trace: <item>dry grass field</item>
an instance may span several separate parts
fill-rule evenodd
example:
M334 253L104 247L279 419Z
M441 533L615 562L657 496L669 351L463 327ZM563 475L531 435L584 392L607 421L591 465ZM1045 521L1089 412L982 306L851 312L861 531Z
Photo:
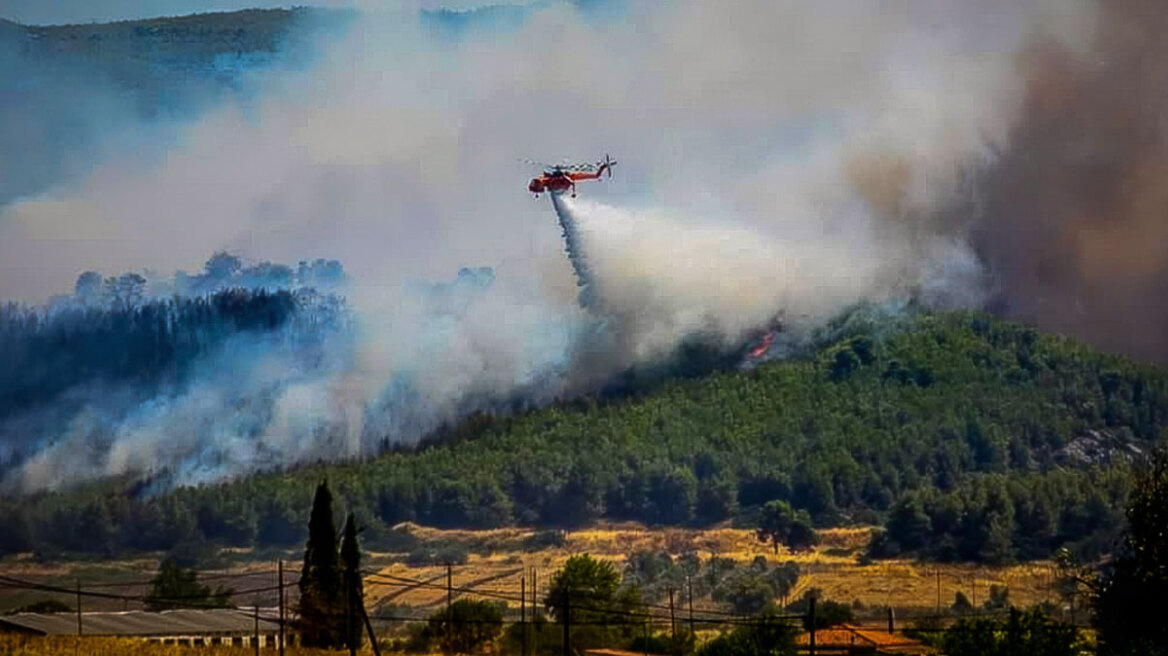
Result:
M878 621L884 607L891 605L901 619L935 612L939 585L942 611L947 613L958 590L979 604L987 599L990 585L1008 587L1010 602L1022 607L1053 600L1053 566L1043 562L1001 567L923 563L906 560L866 561L861 557L871 530L859 528L820 531L820 546L809 552L775 554L769 546L758 541L752 531L727 528L705 530L649 529L633 524L616 524L565 533L561 546L532 548L529 541L535 531L516 528L485 531L445 531L413 525L399 526L425 544L461 544L469 553L466 564L453 566L451 573L456 595L494 599L519 597L521 576L534 570L541 590L569 556L584 553L612 561L621 570L628 554L644 550L663 551L676 555L695 551L704 561L714 555L746 564L763 555L772 565L794 559L803 571L790 599L798 598L809 586L822 589L829 600L860 604L875 611L867 621ZM422 618L439 609L446 599L446 569L444 565L410 566L404 553L370 553L365 564L378 573L365 579L366 605L372 614L402 614ZM0 654L26 656L65 654L164 656L190 653L189 649L136 640L90 637L43 638L0 634ZM157 566L156 560L138 559L126 562L42 564L17 559L0 564L0 571L8 575L61 583L80 578L86 586L122 580L140 580ZM230 571L245 578L232 581L243 588L269 586L274 575L273 563L258 559L238 562ZM6 607L45 596L36 592L8 590L3 596ZM299 553L286 553L289 581L299 572ZM89 604L86 610L122 610L120 602ZM288 656L319 656L330 652L290 648ZM239 648L200 648L199 653L242 653ZM706 597L695 601L696 609L713 609L715 602ZM425 581L427 585L411 586L404 581ZM142 591L117 588L122 594ZM289 585L290 603L296 586Z
M688 530L680 529L651 530L635 525L613 525L567 533L564 546L526 551L521 547L533 531L521 529L501 529L489 531L446 531L409 525L403 527L424 541L452 541L475 546L466 564L452 568L453 587L483 590L488 595L519 596L521 575L534 567L539 581L546 581L570 555L584 553L613 561L621 569L627 554L642 550L665 551L675 555L695 550L703 560L713 555L748 563L761 554L773 564L794 559L804 571L791 598L797 598L808 586L821 588L827 598L850 603L857 600L866 606L892 606L898 610L928 612L936 609L939 585L941 605L946 610L959 590L978 603L986 601L990 586L1007 586L1011 603L1025 607L1055 598L1052 590L1054 570L1048 562L999 567L981 565L920 563L910 560L864 561L860 558L869 537L869 529L833 529L820 532L821 544L811 552L791 553L781 549L776 555L768 545L759 542L752 531L737 529ZM389 578L370 578L365 587L370 608L389 603L428 608L436 607L445 601L445 567L439 566L413 567L399 561L379 568L379 573L390 577L426 581L428 585L411 588Z
M636 524L612 524L567 533L561 546L532 548L528 540L536 533L529 529L513 528L484 531L442 530L412 525L399 526L424 544L461 544L469 554L467 562L451 569L454 588L481 592L483 599L519 598L521 576L534 570L541 594L554 572L573 554L587 553L614 562L621 571L627 555L642 550L663 551L676 555L694 551L704 560L716 555L745 564L762 555L773 565L792 559L800 565L801 575L790 599L797 599L808 587L819 587L828 599L877 609L890 605L902 616L935 612L939 585L942 610L947 612L958 590L979 605L987 599L990 586L1008 587L1010 603L1023 607L1053 600L1054 569L1050 563L1038 562L1004 567L924 563L908 560L864 561L862 554L871 530L862 528L821 530L819 547L806 553L774 552L749 530L721 528L707 530L648 529ZM383 615L425 617L445 603L446 570L443 565L414 566L407 563L407 553L368 553L365 565L379 574L365 579L367 608ZM12 558L0 563L0 574L71 590L79 580L85 589L139 598L148 592L147 582L157 568L157 557L121 561L40 563L27 558ZM229 584L239 591L264 590L257 594L240 594L234 602L247 605L275 606L275 561L252 554L235 554L239 556L228 569L201 572L205 576ZM0 611L51 598L72 606L74 596L0 586ZM301 555L297 549L278 554L285 559L288 602L294 602ZM86 597L85 611L116 611L142 608L138 602ZM694 601L699 610L716 606L708 597ZM404 581L423 581L427 584L413 587Z

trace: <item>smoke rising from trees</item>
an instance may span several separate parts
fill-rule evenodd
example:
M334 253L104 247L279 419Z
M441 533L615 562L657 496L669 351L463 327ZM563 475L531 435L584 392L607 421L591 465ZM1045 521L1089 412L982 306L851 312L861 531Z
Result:
M730 344L779 318L792 332L807 330L855 302L912 298L932 307L991 307L1146 357L1163 358L1164 315L1140 305L1165 288L1158 211L1160 61L1154 8L1134 0L935 2L695 2L624 2L615 20L562 3L538 4L521 26L439 37L423 28L414 7L366 12L311 70L273 72L254 103L224 100L181 134L162 159L117 151L85 178L0 208L0 297L37 300L69 288L80 271L170 271L198 266L207 253L226 248L255 260L293 261L325 255L345 263L354 327L342 357L304 381L264 353L206 362L209 395L188 405L190 413L223 412L216 385L256 377L276 391L262 432L308 445L339 439L344 455L369 452L383 440L407 440L467 412L497 404L544 404L631 364L660 358L696 332ZM580 186L581 200L563 202L578 229L597 307L580 308L577 282L550 208L522 193L529 171L516 157L593 159L607 150L623 162L614 180ZM164 429L148 424L130 452L144 457L120 472L146 472L181 464ZM252 439L254 431L219 425L178 442L223 445ZM431 287L467 266L492 268L491 284L476 287L473 272L441 293ZM233 475L261 465L208 459L210 477ZM1143 317L1111 328L1116 313Z

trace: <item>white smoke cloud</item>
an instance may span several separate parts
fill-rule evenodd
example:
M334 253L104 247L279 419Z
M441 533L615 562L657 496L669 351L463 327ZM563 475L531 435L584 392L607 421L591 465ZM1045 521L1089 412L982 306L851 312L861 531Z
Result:
M623 23L591 23L566 4L536 10L523 30L505 38L434 42L406 13L370 13L319 68L303 76L284 76L261 103L245 112L228 105L192 128L162 162L112 161L82 185L7 209L1 220L0 274L0 290L4 298L35 298L68 288L78 270L194 267L215 247L235 247L256 258L296 260L310 250L341 258L360 280L384 284L407 276L442 277L462 264L554 257L556 239L545 206L528 202L521 191L527 169L516 158L594 158L609 149L623 160L620 177L602 193L611 198L648 200L664 209L714 201L740 220L802 230L803 224L828 225L852 203L882 192L914 207L929 207L945 194L946 177L1003 140L1016 114L1021 81L1014 70L1014 55L1050 13L1039 0L1026 3L933 3L926 9L879 2L630 4ZM901 167L865 184L885 189L860 189L848 178L851 161L866 158L875 166Z
M590 292L596 299L597 313L618 319L618 330L628 335L635 360L664 355L687 335L708 334L722 337L728 344L741 339L750 331L773 322L781 311L793 315L803 327L873 293L871 282L879 265L875 253L851 251L852 244L841 243L824 250L819 242L782 241L751 227L657 211L629 211L590 201L562 200L563 210L577 227L590 275Z
M337 454L367 451L370 433L400 438L455 416L482 394L539 388L547 398L562 392L576 338L592 329L575 302L575 284L550 207L522 193L530 171L517 158L595 158L609 151L622 162L613 181L580 184L582 200L567 205L577 221L599 292L633 358L656 357L695 330L733 340L781 315L795 328L806 327L857 300L913 294L947 308L981 302L981 268L964 240L963 225L940 222L935 213L961 191L962 175L1006 143L1024 89L1014 58L1035 37L1081 42L1094 17L1091 2L1012 1L911 3L843 0L785 3L756 0L690 2L628 2L615 21L586 16L567 3L539 5L519 31L447 41L425 34L412 11L371 11L315 70L269 80L267 94L253 107L224 106L191 128L162 161L110 160L84 183L0 210L0 297L36 298L68 288L78 271L192 268L216 248L229 247L257 259L340 258L357 281L352 301L362 319L353 361L336 371L282 385L268 431L275 460L298 460L316 453L318 416L345 436ZM161 428L145 422L132 429L106 465L109 472L177 465L184 457L214 463L218 455L197 455L208 438L220 454L237 448L236 435L160 441ZM410 280L442 280L467 264L497 266L497 283L457 314L438 317L402 288ZM423 410L385 401L408 378L412 392L429 401ZM198 412L200 397L182 401L175 418ZM261 461L250 454L236 472Z

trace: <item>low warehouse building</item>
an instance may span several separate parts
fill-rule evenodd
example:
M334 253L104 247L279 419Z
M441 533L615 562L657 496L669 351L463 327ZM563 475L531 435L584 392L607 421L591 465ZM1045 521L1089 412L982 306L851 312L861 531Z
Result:
M158 612L135 611L113 612L89 612L80 614L80 635L140 638L172 644L195 646L223 645L252 646L257 638L261 647L276 646L279 639L279 620L278 609L259 609L258 618L254 610L240 609L175 610ZM38 635L75 635L79 634L78 615L69 613L20 613L0 617L0 631ZM286 632L286 644L295 644L294 636Z

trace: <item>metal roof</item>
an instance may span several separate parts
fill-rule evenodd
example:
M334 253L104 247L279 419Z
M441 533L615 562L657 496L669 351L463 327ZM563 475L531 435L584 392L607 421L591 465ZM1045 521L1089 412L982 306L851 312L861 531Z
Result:
M135 611L82 613L82 634L87 635L140 636L239 634L251 634L255 629L255 619L251 609L208 609L204 610L176 610L157 612ZM21 613L0 617L0 630L14 630L49 635L77 635L77 615L72 613ZM267 634L278 630L278 609L259 609L260 631Z
M649 653L645 651L628 651L624 649L585 649L584 654L591 656L645 656ZM651 656L659 656L658 654L654 654Z
M878 654L928 654L935 653L936 649L927 646L900 633L889 633L885 630L843 624L834 627L816 630L817 647L819 651L836 651L841 649L874 652ZM806 631L796 636L796 645L805 646L809 644L810 636Z

